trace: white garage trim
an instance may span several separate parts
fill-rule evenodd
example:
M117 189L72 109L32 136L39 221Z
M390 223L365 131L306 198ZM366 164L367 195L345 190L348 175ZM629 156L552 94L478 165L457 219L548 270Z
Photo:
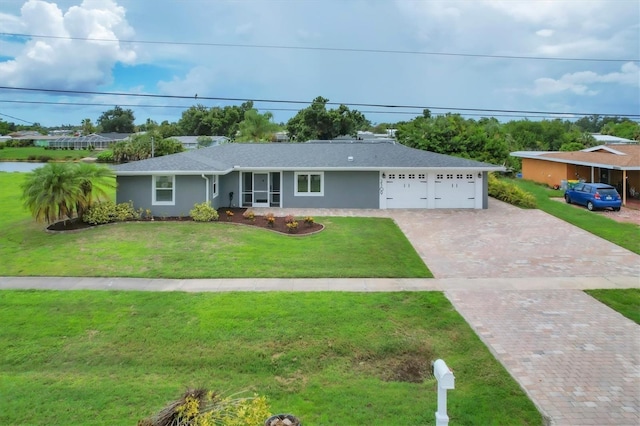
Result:
M483 173L472 170L442 170L436 171L392 170L380 173L380 209L403 208L409 209L418 208L436 209L443 208L460 208L483 209Z

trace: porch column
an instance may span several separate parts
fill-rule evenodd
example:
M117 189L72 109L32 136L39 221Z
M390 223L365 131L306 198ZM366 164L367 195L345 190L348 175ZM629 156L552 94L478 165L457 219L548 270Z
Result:
M622 189L623 194L622 195L622 205L625 206L626 206L627 182L627 175L626 170L623 170Z

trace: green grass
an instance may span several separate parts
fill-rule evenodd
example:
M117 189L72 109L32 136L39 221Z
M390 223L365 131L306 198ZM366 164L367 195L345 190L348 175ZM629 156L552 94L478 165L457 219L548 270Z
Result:
M116 276L162 278L299 277L433 277L405 236L392 220L381 218L315 218L326 226L325 231L315 235L294 237L261 229L231 225L226 223L161 222L124 223L102 226L76 233L52 234L44 232L44 225L36 223L21 206L19 186L25 174L13 173L0 173L0 212L0 234L2 238L0 248L0 276Z
M605 216L596 214L585 209L576 208L563 202L552 200L550 198L562 198L564 192L560 190L554 190L530 181L518 179L509 180L536 197L539 209L554 216L635 253L640 255L640 226L630 223L621 223L613 220Z
M84 150L47 150L42 147L5 147L4 149L0 149L0 161L24 161L29 160L30 157L34 157L37 161L38 157L45 156L52 158L54 160L77 160L91 155L94 151Z
M449 391L449 414L452 424L481 425L541 425L542 418L526 395L497 361L441 293L204 293L194 294L180 293L73 291L1 291L0 296L0 402L0 424L76 424L95 425L132 424L156 412L192 385L230 392L249 390L267 397L274 412L290 412L299 416L305 425L433 425L436 406L436 382L429 374L431 361L442 357L454 371L456 379L455 390Z
M599 289L597 290L586 290L586 293L590 295L626 317L632 320L638 324L640 324L640 289Z

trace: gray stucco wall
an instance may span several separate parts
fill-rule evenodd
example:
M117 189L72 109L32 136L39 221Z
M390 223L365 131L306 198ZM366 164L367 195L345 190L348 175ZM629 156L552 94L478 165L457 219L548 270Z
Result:
M136 209L142 208L143 210L150 209L153 216L188 216L190 211L196 203L201 203L206 201L206 180L199 176L176 176L175 185L175 205L152 205L152 176L118 176L117 181L118 187L116 201L118 203L133 201L134 207ZM211 178L209 175L209 183L211 186ZM209 191L211 197L211 187Z
M294 172L283 172L283 208L370 208L375 209L379 208L379 173L374 171L368 172L358 172L341 171L337 172L324 172L324 196L294 196L294 182L295 176Z
M238 206L240 201L239 186L239 172L232 172L227 175L219 176L219 195L213 201L212 205L216 208L225 207L229 207L229 193L233 191L233 198L231 202L231 207Z

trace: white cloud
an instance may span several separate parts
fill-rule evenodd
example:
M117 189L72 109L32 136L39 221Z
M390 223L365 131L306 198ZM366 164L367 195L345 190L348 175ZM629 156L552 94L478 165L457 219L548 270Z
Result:
M602 83L609 83L636 86L640 84L640 68L632 62L624 64L621 68L621 72L613 72L605 74L598 74L592 71L583 71L565 74L558 79L548 78L549 77L535 79L534 88L526 91L536 96L540 96L565 92L571 92L577 95L594 95L600 92L594 89L590 89L590 85Z
M538 31L537 30L536 35L543 37L550 37L554 34L554 30L550 29L542 29Z
M111 69L118 62L130 64L136 60L136 53L131 47L123 43L47 38L35 38L23 44L20 51L11 60L0 62L0 81L12 86L55 88L76 90L91 89L111 81ZM65 13L54 3L36 0L29 0L22 7L20 16L5 21L13 22L14 27L20 27L26 33L59 37L92 38L115 40L132 37L133 32L126 20L125 9L111 0L84 0L81 5L71 7Z

